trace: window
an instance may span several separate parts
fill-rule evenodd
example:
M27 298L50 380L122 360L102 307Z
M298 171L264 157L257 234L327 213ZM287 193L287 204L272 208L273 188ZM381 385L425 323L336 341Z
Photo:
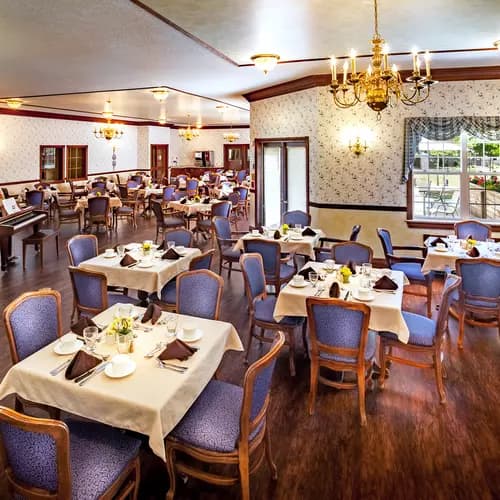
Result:
M50 182L61 181L63 180L64 154L64 146L44 146L40 146L40 180Z
M477 138L465 131L450 139L444 140L430 140L422 136L415 151L412 176L410 178L412 193L413 219L429 219L440 220L470 218L476 218L488 220L500 220L500 140L488 140Z
M67 146L67 150L66 177L69 180L76 180L83 179L87 177L87 156L88 146Z

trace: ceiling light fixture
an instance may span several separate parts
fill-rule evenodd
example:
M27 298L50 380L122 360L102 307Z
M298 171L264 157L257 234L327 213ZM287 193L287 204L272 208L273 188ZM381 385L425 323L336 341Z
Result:
M8 107L12 109L19 109L22 105L25 102L21 99L17 98L11 98L4 101L6 102Z
M240 139L240 134L231 130L230 132L226 133L223 134L223 136L224 140L230 142L228 143L232 143Z
M99 128L95 127L93 132L95 137L98 139L112 140L113 139L120 139L123 135L123 130L116 127L111 123L112 116L113 116L111 104L110 100L106 101L104 110L102 113L103 118L107 119L107 124L104 126Z
M265 75L275 67L278 63L280 59L280 56L276 54L257 54L252 56L251 55L251 60L257 68L263 71Z
M493 45L497 48L496 49L500 51L500 38L498 41L497 39L494 43L493 41Z
M166 117L160 116L158 120L158 123L161 125L165 125L167 122Z
M369 107L378 113L378 117L380 120L380 112L393 103L400 101L406 105L415 105L426 100L430 93L430 86L438 82L432 80L430 66L430 55L427 50L424 55L425 67L425 77L421 75L421 63L420 54L417 50L413 50L413 72L405 81L409 83L407 90L395 64L390 67L388 59L388 48L378 31L378 9L377 0L374 0L374 34L372 40L372 56L371 63L364 73L356 71L356 53L352 50L350 56L350 77L348 78L349 63L347 59L343 64L343 78L341 84L337 78L337 62L334 56L330 59L332 79L331 90L334 102L339 108L349 108L365 101Z
M189 122L190 115L188 115L188 126L185 128L180 128L179 131L179 136L183 139L187 141L190 141L195 138L199 137L200 133L198 129L196 127L195 129L191 128L191 126Z
M163 87L158 87L151 90L152 93L154 98L161 103L164 102L167 98L169 94L169 90L167 88Z

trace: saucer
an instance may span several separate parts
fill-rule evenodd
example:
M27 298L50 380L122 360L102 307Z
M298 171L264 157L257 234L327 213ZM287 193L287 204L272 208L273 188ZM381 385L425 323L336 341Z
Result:
M369 302L374 300L375 296L376 295L372 292L370 292L370 295L366 297L362 298L358 295L357 291L353 291L352 294L353 298L359 301L365 302Z
M127 376L133 373L136 369L136 365L135 361L131 360L128 362L127 367L122 373L116 375L113 371L113 366L111 363L105 366L104 372L108 377L113 378L122 378Z
M179 254L177 255L184 256L187 254L187 250L186 249L180 250L179 250L175 248L173 249Z
M183 330L181 329L177 335L177 338L182 341L188 343L195 342L199 340L203 337L203 331L199 329L196 329L195 332L194 336L193 336L188 339L185 338Z
M250 233L249 236L249 238L258 238L264 236L260 233L258 233L256 234Z
M105 253L103 254L104 258L113 258L117 256L118 255L115 251L113 254L109 254Z
M309 283L306 279L304 282L300 283L295 283L292 281L289 282L290 285L295 288L303 288L308 286L309 284Z
M295 241L299 241L303 240L303 236L298 236L292 235L294 236L290 236L290 240Z
M149 268L153 266L154 265L153 262L146 262L142 261L137 264L137 267L142 268Z
M435 250L438 252L443 252L441 253L448 252L448 248L444 247L446 248L441 248L435 247Z
M125 246L125 251L131 251L139 249L142 245L139 243L131 243Z
M84 342L80 340L76 340L72 345L68 347L64 346L64 348L62 342L59 341L54 347L54 352L59 355L68 355L73 354L80 350L80 349L84 344Z

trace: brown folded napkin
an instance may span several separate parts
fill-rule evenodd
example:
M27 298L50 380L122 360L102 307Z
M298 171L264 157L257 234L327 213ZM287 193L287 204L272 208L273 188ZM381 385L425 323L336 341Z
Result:
M152 303L150 304L149 304L142 318L141 322L144 323L150 320L153 325L159 320L162 312L161 308L157 305Z
M316 272L312 267L308 266L308 267L303 269L299 272L296 274L302 275L307 281L309 278L309 273L312 272Z
M137 263L137 262L138 261L128 254L125 254L123 258L122 259L121 258L120 265L124 267Z
M468 234L470 235L467 235L465 239L466 241L470 239L474 239L472 238L472 234Z
M186 204L187 200L188 199L184 198L180 200L181 205L182 204Z
M261 234L264 234L264 230L262 226L251 226L250 224L249 229L249 231L256 230Z
M480 253L476 246L473 246L470 250L465 253L470 257L479 257L480 255Z
M71 331L76 334L79 335L83 335L83 330L88 327L94 326L98 326L93 322L93 320L87 317L83 316L77 321L77 322L71 325ZM101 329L98 330L101 331Z
M71 380L83 374L99 365L102 361L102 360L91 355L84 351L80 350L74 357L66 369L65 374L66 379Z
M157 251L161 251L164 250L165 245L165 241L161 241L163 242L157 247Z
M313 230L311 228L307 227L302 232L302 236L316 236L317 233Z
M353 276L356 275L356 266L354 262L350 261L349 261L344 265L350 269Z
M195 353L197 349L191 347L185 343L178 339L176 340L167 345L167 346L157 358L164 361L166 360L175 359L182 361L186 360Z
M448 247L447 243L441 237L437 237L432 241L430 245L433 247L436 247L437 245L437 244L441 243L445 245L445 247Z
M221 195L218 199L222 201L224 201L228 200L228 196L224 195L222 197Z
M202 203L205 204L209 204L210 202L210 198L208 197L206 197L203 201Z
M281 234L279 230L276 230L274 233L273 237L275 240L279 240L281 238Z
M397 290L398 286L392 279L385 275L376 281L373 287L374 289L383 290Z
M337 298L340 297L340 288L338 283L337 282L333 282L330 288L329 292L329 296L333 298Z
M170 248L163 254L162 259L173 260L175 260L181 257L173 248Z

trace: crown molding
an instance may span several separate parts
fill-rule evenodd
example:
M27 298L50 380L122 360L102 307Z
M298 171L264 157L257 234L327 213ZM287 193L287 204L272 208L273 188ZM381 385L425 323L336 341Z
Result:
M331 82L331 74L318 74L316 75L311 75L279 84L249 92L242 95L250 102L256 101L321 86L328 86ZM440 82L455 81L484 80L491 80L500 79L500 65L498 66L466 67L458 68L437 68L432 70L432 77ZM400 72L403 79L410 75L412 71L404 70Z

